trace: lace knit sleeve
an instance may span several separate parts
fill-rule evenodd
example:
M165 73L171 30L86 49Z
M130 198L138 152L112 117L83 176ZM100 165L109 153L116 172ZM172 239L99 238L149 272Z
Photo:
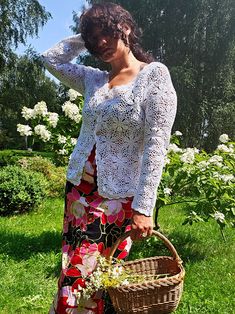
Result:
M83 51L85 51L84 43L82 39L80 34L71 36L61 41L51 48L44 52L41 56L43 62L45 66L48 70L50 72L63 83L69 87L74 89L83 94L85 87L85 79L87 72L91 72L93 68L78 64L74 64L70 62L76 57Z
M145 114L144 146L143 156L141 170L138 187L132 203L132 208L137 211L147 216L152 216L157 194L157 190L161 177L164 164L164 160L169 142L172 128L176 114L177 100L176 94L173 86L169 72L166 66L160 63L157 63L156 72L154 68L154 76L150 78L152 82L147 89L145 101L146 105Z

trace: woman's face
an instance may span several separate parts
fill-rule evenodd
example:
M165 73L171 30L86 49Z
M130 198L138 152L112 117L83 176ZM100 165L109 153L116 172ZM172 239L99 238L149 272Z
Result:
M125 46L124 42L121 39L115 38L107 32L103 31L98 28L95 28L92 33L92 37L91 35L88 40L90 45L93 47L93 50L96 54L102 61L110 63L111 62L117 59L119 59L123 57L125 53L129 52L129 48Z

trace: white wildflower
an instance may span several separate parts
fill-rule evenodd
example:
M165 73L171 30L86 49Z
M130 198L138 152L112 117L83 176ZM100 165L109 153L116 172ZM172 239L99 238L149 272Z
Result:
M48 113L47 115L49 124L54 128L56 127L59 119L59 115L56 113L52 112L48 112Z
M67 154L67 150L63 148L64 149L60 149L58 152L59 155L66 155Z
M34 110L35 116L41 116L45 117L47 114L47 107L46 102L42 101L38 102L34 107Z
M35 114L34 109L29 108L25 106L22 108L22 109L21 113L23 118L26 120L29 120L35 117Z
M170 195L172 193L172 189L168 188L164 188L163 192L165 193L163 194Z
M225 217L223 213L216 211L213 216L215 220L220 222L223 223L225 219Z
M81 299L82 294L79 290L79 286L78 284L78 289L73 289L73 292L72 292L75 296L76 294L76 299L79 300ZM78 313L79 312L75 312L73 313ZM70 313L72 314L73 312Z
M77 123L79 123L82 117L79 111L79 109L77 105L69 101L67 101L62 105L62 109L65 114L65 116L69 117L69 118Z
M51 132L47 130L45 126L44 125L40 125L40 124L34 127L36 128L34 128L35 134L36 134L45 142L49 141L51 137Z
M72 89L69 89L68 92L68 96L70 100L70 101L74 101L77 97L82 96L80 93Z
M223 143L224 143L228 142L229 138L227 134L222 134L221 136L220 134L219 141Z
M32 130L30 126L28 125L17 124L17 130L20 134L22 136L28 136L32 135Z
M180 131L176 131L175 134L177 136L182 136L182 133Z
M186 150L182 155L180 158L181 161L188 164L192 164L194 161L195 156L194 155L194 150L192 149L188 150Z
M71 143L73 146L76 145L77 141L77 139L75 138L71 138Z
M113 277L117 277L121 275L123 271L123 267L119 266L115 266L112 271L112 273Z
M217 146L217 150L222 152L229 153L233 153L233 147L229 146L231 147L229 147L224 144L221 144Z
M182 152L182 149L177 146L177 145L173 143L174 144L169 144L168 148L168 152L172 152L171 151L175 153L180 152Z
M67 142L67 138L66 137L62 135L58 135L58 143L61 144L65 144Z
M126 278L122 283L122 285L128 285L129 283L129 282Z

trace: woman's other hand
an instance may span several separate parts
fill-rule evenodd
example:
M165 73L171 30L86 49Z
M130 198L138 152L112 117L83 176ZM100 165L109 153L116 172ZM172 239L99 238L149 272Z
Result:
M149 217L142 214L136 211L134 211L133 214L131 228L131 239L134 240L139 240L144 237L150 236L152 234L153 228L153 217Z

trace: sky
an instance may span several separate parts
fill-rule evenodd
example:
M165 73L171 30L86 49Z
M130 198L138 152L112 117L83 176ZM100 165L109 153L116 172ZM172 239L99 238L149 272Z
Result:
M65 38L73 34L70 27L73 23L73 11L77 12L78 16L81 14L81 10L84 5L87 6L86 0L64 0L60 1L54 0L38 0L41 5L45 7L45 9L51 13L52 17L39 31L38 36L33 38L28 37L27 42L27 46L30 45L33 47L36 52L41 53L51 47L56 43ZM15 52L20 55L24 54L24 51L28 48L21 44ZM46 70L46 75L58 83L58 80L47 71Z
M39 30L38 38L28 38L27 45L31 45L39 54L49 48L62 39L69 36L73 34L69 27L69 26L73 24L72 16L73 16L72 12L75 11L80 15L81 11L83 5L87 5L86 1L84 0L38 0L41 5L45 7L47 12L48 11L51 13L52 17L46 24L43 28ZM27 47L20 45L16 52L18 54L23 54Z

